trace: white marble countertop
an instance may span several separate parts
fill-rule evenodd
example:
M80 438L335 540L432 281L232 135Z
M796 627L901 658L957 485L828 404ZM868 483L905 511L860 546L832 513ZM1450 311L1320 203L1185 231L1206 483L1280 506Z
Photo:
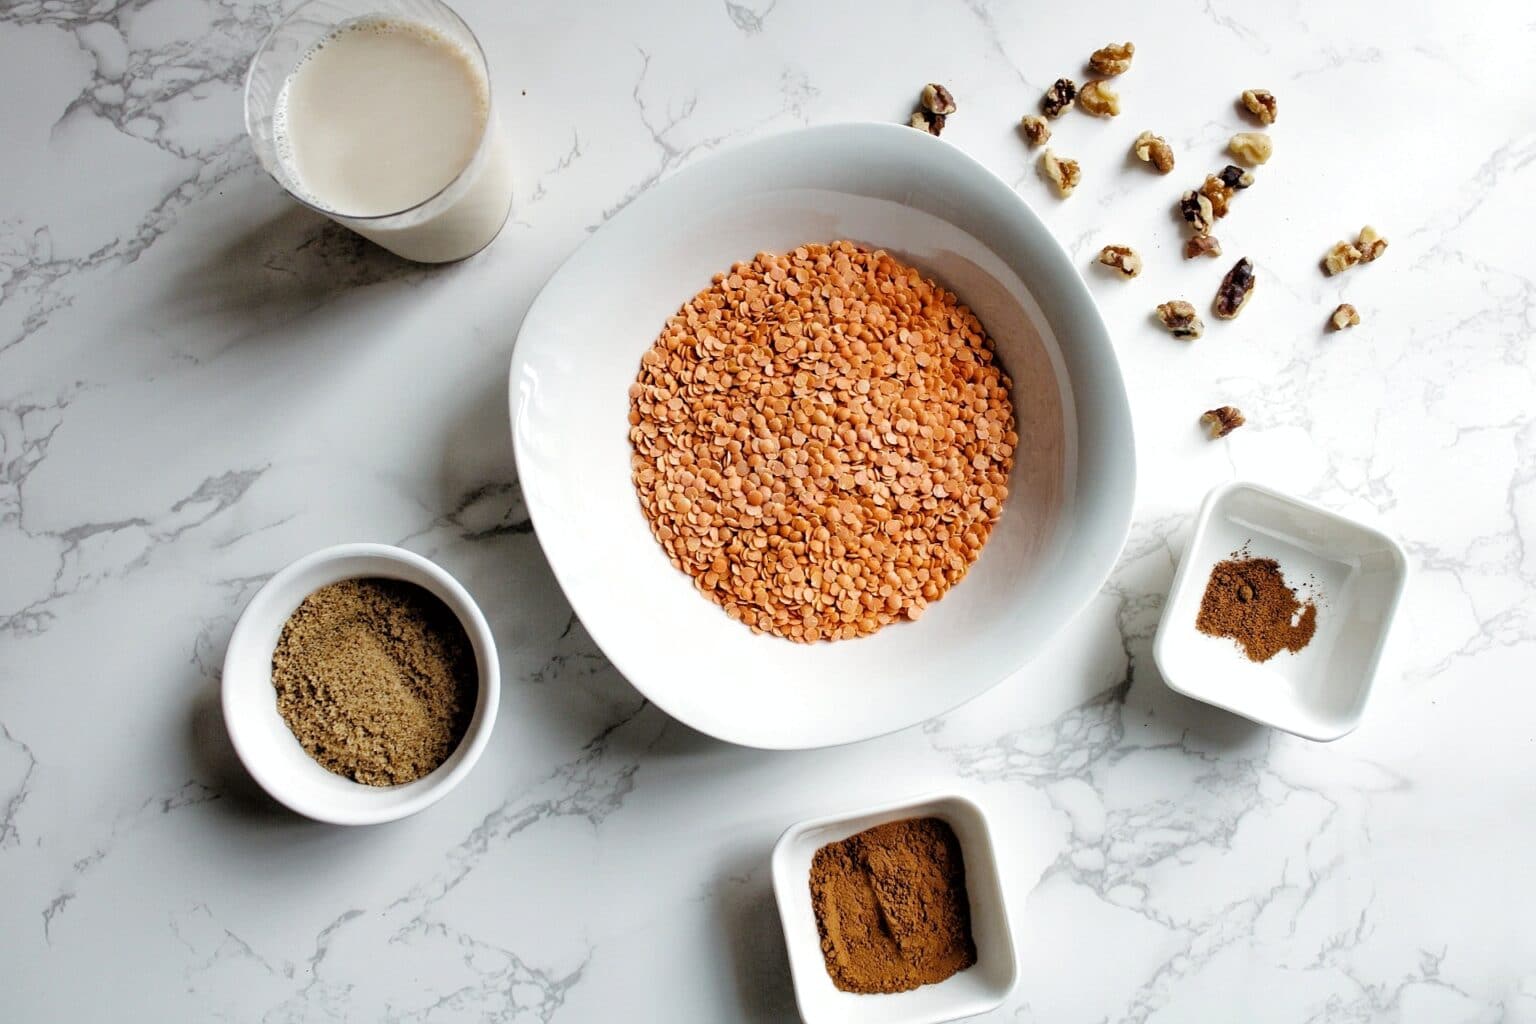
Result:
M1536 282L1530 257L1536 165L1536 23L1525 3L1443 4L1115 2L1056 10L984 0L828 5L799 0L638 4L460 1L488 51L520 175L513 220L493 248L463 265L428 271L397 262L287 201L258 170L241 134L240 75L279 6L259 0L9 0L0 7L0 668L0 985L6 1020L784 1020L795 1013L766 864L772 841L797 818L954 783L969 787L998 814L1023 968L1017 995L992 1019L1037 1022L1536 1022L1536 601ZM1141 469L1137 519L1124 556L1097 601L1033 666L971 705L917 729L843 749L779 755L727 747L668 721L615 674L573 619L532 536L511 463L504 378L520 316L544 279L610 212L677 167L741 138L825 121L904 118L925 80L948 82L961 105L945 136L1018 186L1079 260L1112 328L1131 391ZM316 546L361 539L398 542L438 560L478 595L504 654L504 704L490 749L467 783L425 814L388 826L346 830L297 820L258 792L233 757L217 709L218 666L235 615L267 575ZM1412 552L1411 589L1363 728L1332 746L1296 740L1175 696L1158 679L1149 644L1199 497L1232 476L1249 476L1381 523ZM1064 118L1055 145L1084 162L1085 184L1065 203L1049 195L1013 125L1047 84L1111 37L1139 44L1118 121ZM1219 230L1228 260L1184 265L1168 204L1220 160L1241 88L1278 93L1277 155ZM1240 320L1190 346L1170 341L1147 318L1157 300L1208 290L1232 256L1260 265L1259 294ZM1329 280L1316 269L1323 248L1370 221L1392 242L1383 262ZM1166 180L1124 159L1130 137L1145 127L1170 136L1182 163ZM1142 247L1149 270L1126 284L1088 265L1111 240ZM1224 401L1243 407L1250 424L1221 443L1205 440L1194 419ZM1353 333L1325 335L1324 318L1345 297L1365 316Z

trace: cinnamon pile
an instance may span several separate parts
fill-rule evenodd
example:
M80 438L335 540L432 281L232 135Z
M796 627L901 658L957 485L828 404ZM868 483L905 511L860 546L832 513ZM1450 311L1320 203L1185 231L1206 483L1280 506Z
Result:
M857 993L894 993L940 982L978 962L972 933L962 851L952 827L939 818L901 820L872 828L819 849L812 861L810 889L827 970L837 989Z
M1302 602L1287 584L1277 561L1273 559L1246 557L1245 552L1235 552L1233 558L1220 562L1212 569L1196 620L1197 629L1208 635L1233 638L1252 662L1265 662L1283 650L1297 652L1307 646L1316 632L1316 605L1311 601Z

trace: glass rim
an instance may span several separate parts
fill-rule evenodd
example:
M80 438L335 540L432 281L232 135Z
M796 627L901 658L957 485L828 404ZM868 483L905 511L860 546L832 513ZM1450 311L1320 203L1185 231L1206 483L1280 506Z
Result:
M263 168L285 193L306 207L325 216L362 223L379 222L420 211L452 190L478 162L492 133L494 110L494 98L489 63L478 37L459 13L444 0L431 0L452 17L469 37L484 73L486 92L486 116L474 152L462 168L438 190L421 200L398 210L377 214L352 214L320 204L296 192L274 173L257 154ZM243 116L248 141L254 138L252 110L252 83L259 60L270 48L277 34L307 10L328 0L305 0L276 22L254 52L244 77L243 90ZM321 39L327 38L345 25L367 18L369 14L360 14L356 18L336 24ZM383 11L374 13L380 18L389 17Z

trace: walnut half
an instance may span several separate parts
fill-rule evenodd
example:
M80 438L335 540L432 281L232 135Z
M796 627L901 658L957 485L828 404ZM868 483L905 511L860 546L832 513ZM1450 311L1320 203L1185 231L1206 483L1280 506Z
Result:
M1174 337L1186 340L1194 340L1201 336L1204 326L1193 305L1183 300L1174 300L1157 305L1156 312L1159 320Z
M1246 421L1240 410L1231 406L1222 406L1205 412L1200 418L1201 422L1209 427L1211 438L1217 438L1224 437L1243 425Z
M1228 151L1242 163L1248 166L1263 165L1271 158L1273 151L1273 141L1267 134L1260 132L1241 132L1232 136L1228 145Z
M1078 93L1077 102L1084 111L1098 117L1116 117L1120 112L1119 95L1109 87L1109 82L1102 80L1094 80L1085 84Z
M921 96L921 105L924 110L936 115L947 116L955 113L957 107L953 96L945 86L937 83L930 83L924 86Z
M1142 270L1142 259L1131 247L1120 245L1105 245L1098 255L1098 262L1117 271L1125 278L1135 278Z
M1235 264L1222 281L1213 304L1213 311L1219 319L1234 319L1246 305L1253 293L1255 285L1254 265L1246 258L1242 258Z
M1079 163L1075 160L1056 156L1048 147L1042 154L1040 162L1041 173L1054 184L1060 196L1064 198L1070 195L1080 182L1081 175Z
M1094 73L1105 76L1116 76L1129 70L1135 50L1134 44L1128 41L1120 44L1109 44L1093 52L1089 59L1089 67Z
M1244 106L1260 123L1267 126L1274 123L1277 118L1277 101L1273 94L1267 90L1256 90L1250 89L1244 91L1241 96L1241 100Z
M1148 131L1142 131L1133 144L1134 155L1143 162L1150 162L1161 174L1167 174L1173 170L1175 163L1174 153L1167 140Z

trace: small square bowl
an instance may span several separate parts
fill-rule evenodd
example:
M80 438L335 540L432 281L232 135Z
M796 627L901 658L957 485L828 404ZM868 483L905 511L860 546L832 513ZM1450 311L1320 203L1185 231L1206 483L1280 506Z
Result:
M773 885L784 930L797 1004L805 1024L933 1024L967 1017L993 1010L1006 1000L1017 984L1017 965L996 852L986 814L977 802L955 793L940 793L860 811L821 817L793 825L779 838L772 855ZM951 825L961 846L978 963L942 982L897 994L859 994L837 990L826 969L809 888L812 859L819 848L875 826L906 818L936 817Z
M1167 685L1176 692L1314 741L1331 741L1346 735L1360 724L1407 576L1407 558L1401 546L1383 532L1301 499L1251 483L1235 482L1217 487L1206 497L1174 581L1154 642L1154 659ZM1200 634L1195 623L1211 568L1245 546L1251 556L1275 558L1293 589L1304 582L1317 601L1317 630L1311 642L1298 653L1281 652L1263 664L1249 661L1234 640Z

